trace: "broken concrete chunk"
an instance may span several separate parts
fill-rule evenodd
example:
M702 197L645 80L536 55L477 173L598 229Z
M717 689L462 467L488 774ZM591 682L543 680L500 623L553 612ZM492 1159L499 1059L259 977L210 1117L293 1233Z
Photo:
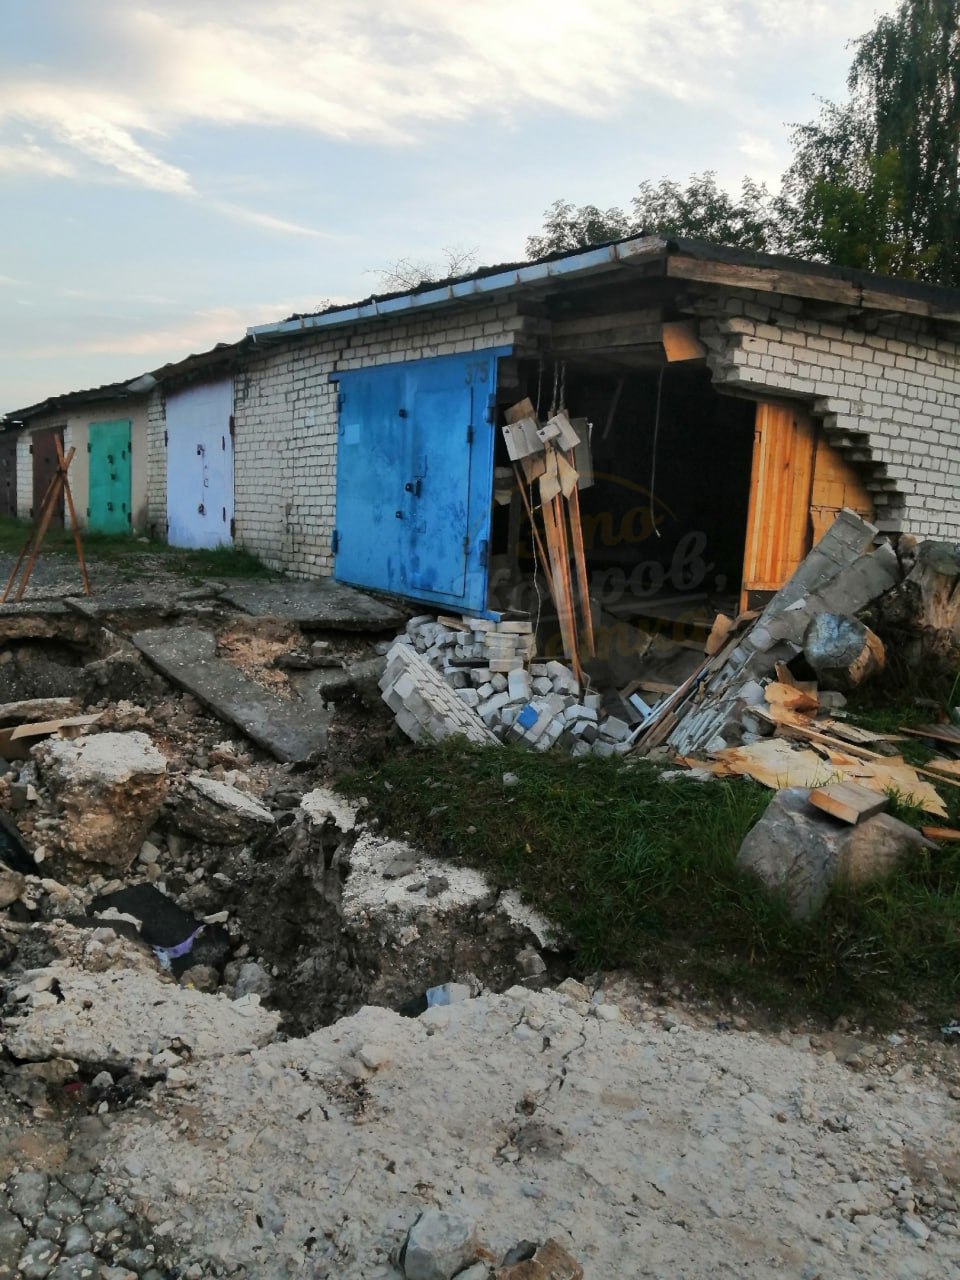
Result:
M270 829L274 821L270 812L252 797L236 788L200 774L194 774L187 778L188 785L180 797L175 812L175 821L178 828L210 844L235 844Z
M823 686L843 691L856 688L873 675L883 670L885 659L884 646L877 635L856 618L835 613L823 612L813 618L803 635L803 654Z
M300 802L300 806L315 825L321 825L329 821L344 833L356 829L358 813L356 806L328 787L318 787L304 795Z
M18 872L0 863L0 909L8 907L21 898L26 889L27 883L25 877Z
M791 914L800 919L812 916L820 909L835 881L854 887L884 878L922 850L935 847L915 829L887 814L878 814L853 827L818 811L809 801L810 789L792 786L776 793L765 813L744 839L736 860L737 867L758 877L770 891L782 896Z
M166 759L143 732L125 733L103 733L71 741L53 741L35 749L40 774L60 807L60 819L56 837L64 853L84 860L125 870L137 855L145 837L154 824L167 792Z
M5 1047L20 1060L43 1061L53 1057L68 1057L76 1061L125 1070L168 1049L175 1041L187 1047L194 1059L244 1053L269 1042L278 1027L279 1014L262 1009L255 994L236 1001L159 981L156 976L121 969L95 973L58 969L56 974L62 999L51 1008L30 1009L24 1017L7 1020L4 1029Z
M476 1223L465 1215L428 1208L409 1231L403 1265L407 1280L449 1280L475 1260L477 1253L478 1239Z

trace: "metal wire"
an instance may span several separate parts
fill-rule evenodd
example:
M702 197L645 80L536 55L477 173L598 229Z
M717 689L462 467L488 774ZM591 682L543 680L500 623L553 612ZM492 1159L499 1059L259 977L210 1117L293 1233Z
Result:
M660 368L658 379L653 440L653 450L649 490L649 510L652 529L658 538L662 536L656 524L654 505L654 499L657 464L657 456L663 380L666 366L664 363Z

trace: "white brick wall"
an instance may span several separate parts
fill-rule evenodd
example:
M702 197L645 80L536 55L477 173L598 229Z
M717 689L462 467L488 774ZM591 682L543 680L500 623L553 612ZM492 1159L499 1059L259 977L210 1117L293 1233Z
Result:
M147 408L147 528L152 535L162 538L166 538L166 489L165 401L161 388L156 388L150 395Z
M22 519L30 519L33 497L33 475L30 432L25 430L20 433L17 443L17 509L18 517Z
M923 322L907 317L879 324L871 331L801 317L799 300L743 290L722 295L718 314L715 298L705 302L700 334L710 350L709 361L716 384L739 390L802 397L824 425L828 436L860 470L875 500L878 524L887 531L908 530L916 535L960 539L960 346L923 331Z
M303 577L329 576L333 571L332 536L335 514L338 412L336 386L328 381L331 373L414 359L512 344L526 327L511 303L413 318L409 316L284 343L251 364L235 377L235 507L236 543L258 554L270 566Z

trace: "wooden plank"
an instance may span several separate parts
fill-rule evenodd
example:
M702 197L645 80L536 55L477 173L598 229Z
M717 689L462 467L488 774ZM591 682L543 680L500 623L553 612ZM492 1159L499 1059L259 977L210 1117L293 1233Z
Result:
M821 433L817 441L810 504L813 542L817 543L833 523L840 511L846 507L855 511L870 523L874 518L874 503L857 469Z
M753 266L704 260L682 255L671 255L667 262L667 275L671 277L750 289L766 292L777 292L795 296L817 298L825 301L846 303L859 310L861 291L859 287L845 281L778 268Z
M556 525L555 510L552 500L541 500L540 509L544 524L544 531L552 581L554 602L557 610L564 655L572 660L576 653L576 642L572 616L572 602L566 592L560 545L560 534Z
M759 402L756 411L756 424L742 584L741 606L745 607L749 593L757 591L776 591L789 579L806 556L811 544L809 507L813 476L815 430L809 415L799 407L771 402Z
M577 317L553 321L552 333L555 338L585 335L608 331L629 326L660 326L662 317L661 309L648 309L619 312L610 312L599 315Z
M837 744L844 749L828 750L826 759L820 759L813 751L793 748L782 738L764 738L748 747L730 748L714 753L712 770L719 774L745 774L771 788L780 789L790 786L822 787L839 780L854 782L882 794L894 789L925 810L940 817L946 817L946 806L934 788L917 777L919 772L898 757L876 757L871 760L861 760L861 756L872 754ZM687 759L683 763L693 765L700 763Z
M960 320L960 311L928 301L787 268L755 266L705 261L683 255L671 255L667 261L667 275L672 277L797 296L844 304L854 311L877 310L895 314L906 314L953 322Z
M504 410L504 416L507 424L512 424L517 422L526 417L536 418L536 409L529 397L524 399Z
M925 738L955 746L960 746L960 729L948 724L922 726L916 729L903 726L899 726L899 732L910 736Z
M960 780L960 760L953 760L941 757L937 757L927 762L927 769L951 775Z
M922 835L928 839L938 842L947 843L960 843L960 830L953 828L946 828L925 826L920 829Z
M677 321L675 322L665 322L662 327L662 342L668 363L706 358L707 348L697 335L695 324L689 321Z
M798 713L811 712L815 713L819 707L819 701L817 695L802 689L793 684L783 684L779 682L772 682L764 688L764 698L767 704L779 706Z
M568 497L568 506L571 530L571 536L578 583L585 650L588 657L595 657L596 649L591 602L589 591L589 576L586 561L578 490L575 485ZM572 450L568 456L572 464L574 454Z
M576 353L587 352L612 352L621 348L648 347L662 355L661 328L659 324L627 325L607 329L590 334L551 337L551 351Z
M0 729L0 755L7 759L28 759L31 747L39 740L66 730L66 736L75 736L74 732L95 723L100 719L100 712L35 723L24 724L12 728Z
M848 782L837 782L812 790L810 796L810 802L815 807L849 824L854 825L887 809L889 802L887 797L856 783Z
M704 651L707 656L713 656L721 648L729 634L735 625L735 620L719 612L716 616L704 646Z

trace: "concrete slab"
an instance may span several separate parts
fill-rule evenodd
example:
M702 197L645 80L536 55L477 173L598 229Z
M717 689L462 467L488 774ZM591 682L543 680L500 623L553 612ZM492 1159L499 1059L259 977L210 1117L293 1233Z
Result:
M167 678L196 697L222 719L234 725L253 741L283 762L301 762L326 748L328 717L295 700L280 700L216 654L216 638L210 633L193 625L136 632L130 639L150 662Z
M403 626L407 617L400 610L363 592L330 579L306 582L290 581L241 582L229 584L220 598L253 616L280 618L309 626L347 631L381 631Z
M99 588L93 596L72 595L64 599L65 606L82 616L98 621L110 618L131 621L141 617L144 623L151 617L155 618L210 611L222 590L222 584L212 583L197 587L183 579L146 577L141 581L134 583L111 583Z

